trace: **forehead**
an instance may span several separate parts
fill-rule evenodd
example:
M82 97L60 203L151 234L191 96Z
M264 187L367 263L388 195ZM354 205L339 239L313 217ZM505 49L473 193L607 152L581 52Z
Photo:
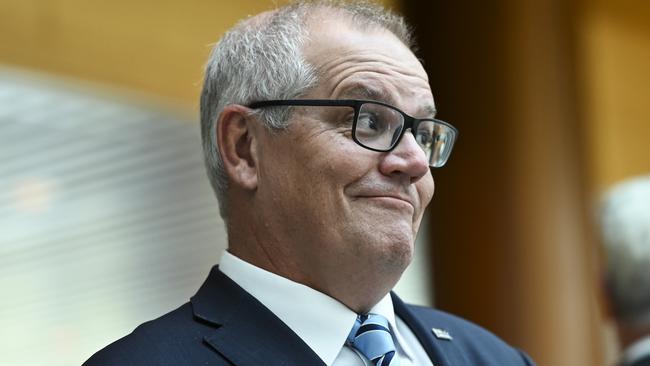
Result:
M349 17L330 17L320 17L318 22L310 24L309 40L302 50L307 61L316 68L320 81L318 88L322 98L359 98L380 100L401 105L415 101L419 104L430 104L425 109L435 109L427 75L418 59L394 34L387 30L374 26L355 26Z

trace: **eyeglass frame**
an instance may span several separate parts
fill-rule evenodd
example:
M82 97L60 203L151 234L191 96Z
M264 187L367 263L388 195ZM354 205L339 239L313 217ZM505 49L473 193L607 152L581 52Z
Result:
M411 116L394 106L380 101L355 99L287 99L285 100L267 100L250 103L247 107L253 109L281 106L306 106L343 107L350 107L354 109L354 115L352 127L352 138L357 144L365 149L378 152L389 152L395 149L399 144L406 130L410 129L412 134L416 137L414 128L418 126L421 121L430 121L436 124L441 124L449 128L453 131L452 149L459 132L457 128L447 122L433 118L417 118ZM356 127L360 112L362 106L367 103L380 105L391 109L401 114L403 118L403 127L398 138L397 138L392 146L387 149L379 149L370 147L359 141L356 135ZM449 157L448 155L442 165L438 166L428 165L433 168L439 168L445 165Z

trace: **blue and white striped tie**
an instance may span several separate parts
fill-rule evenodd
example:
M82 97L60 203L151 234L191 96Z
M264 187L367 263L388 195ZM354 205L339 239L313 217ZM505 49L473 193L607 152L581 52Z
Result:
M375 314L370 314L366 315L359 315L347 339L347 344L357 350L370 361L374 366L398 366L399 362L387 319L381 315Z

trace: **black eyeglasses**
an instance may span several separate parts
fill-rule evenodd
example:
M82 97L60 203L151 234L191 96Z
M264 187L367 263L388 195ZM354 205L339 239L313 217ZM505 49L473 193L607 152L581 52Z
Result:
M394 149L398 144L406 130L410 129L418 143L425 153L430 167L438 168L443 166L449 158L452 148L458 134L458 130L447 122L431 118L414 118L393 106L379 101L358 100L298 99L293 100L270 100L251 103L248 107L254 109L279 106L312 106L345 107L353 108L354 114L352 121L352 136L354 141L361 146L372 151L388 152Z

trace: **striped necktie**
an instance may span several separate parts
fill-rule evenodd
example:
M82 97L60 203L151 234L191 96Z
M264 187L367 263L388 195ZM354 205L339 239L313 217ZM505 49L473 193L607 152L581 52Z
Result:
M389 327L387 319L381 315L375 314L370 314L366 315L359 315L347 339L347 345L357 350L375 366L399 366L399 360L396 354L396 350Z

